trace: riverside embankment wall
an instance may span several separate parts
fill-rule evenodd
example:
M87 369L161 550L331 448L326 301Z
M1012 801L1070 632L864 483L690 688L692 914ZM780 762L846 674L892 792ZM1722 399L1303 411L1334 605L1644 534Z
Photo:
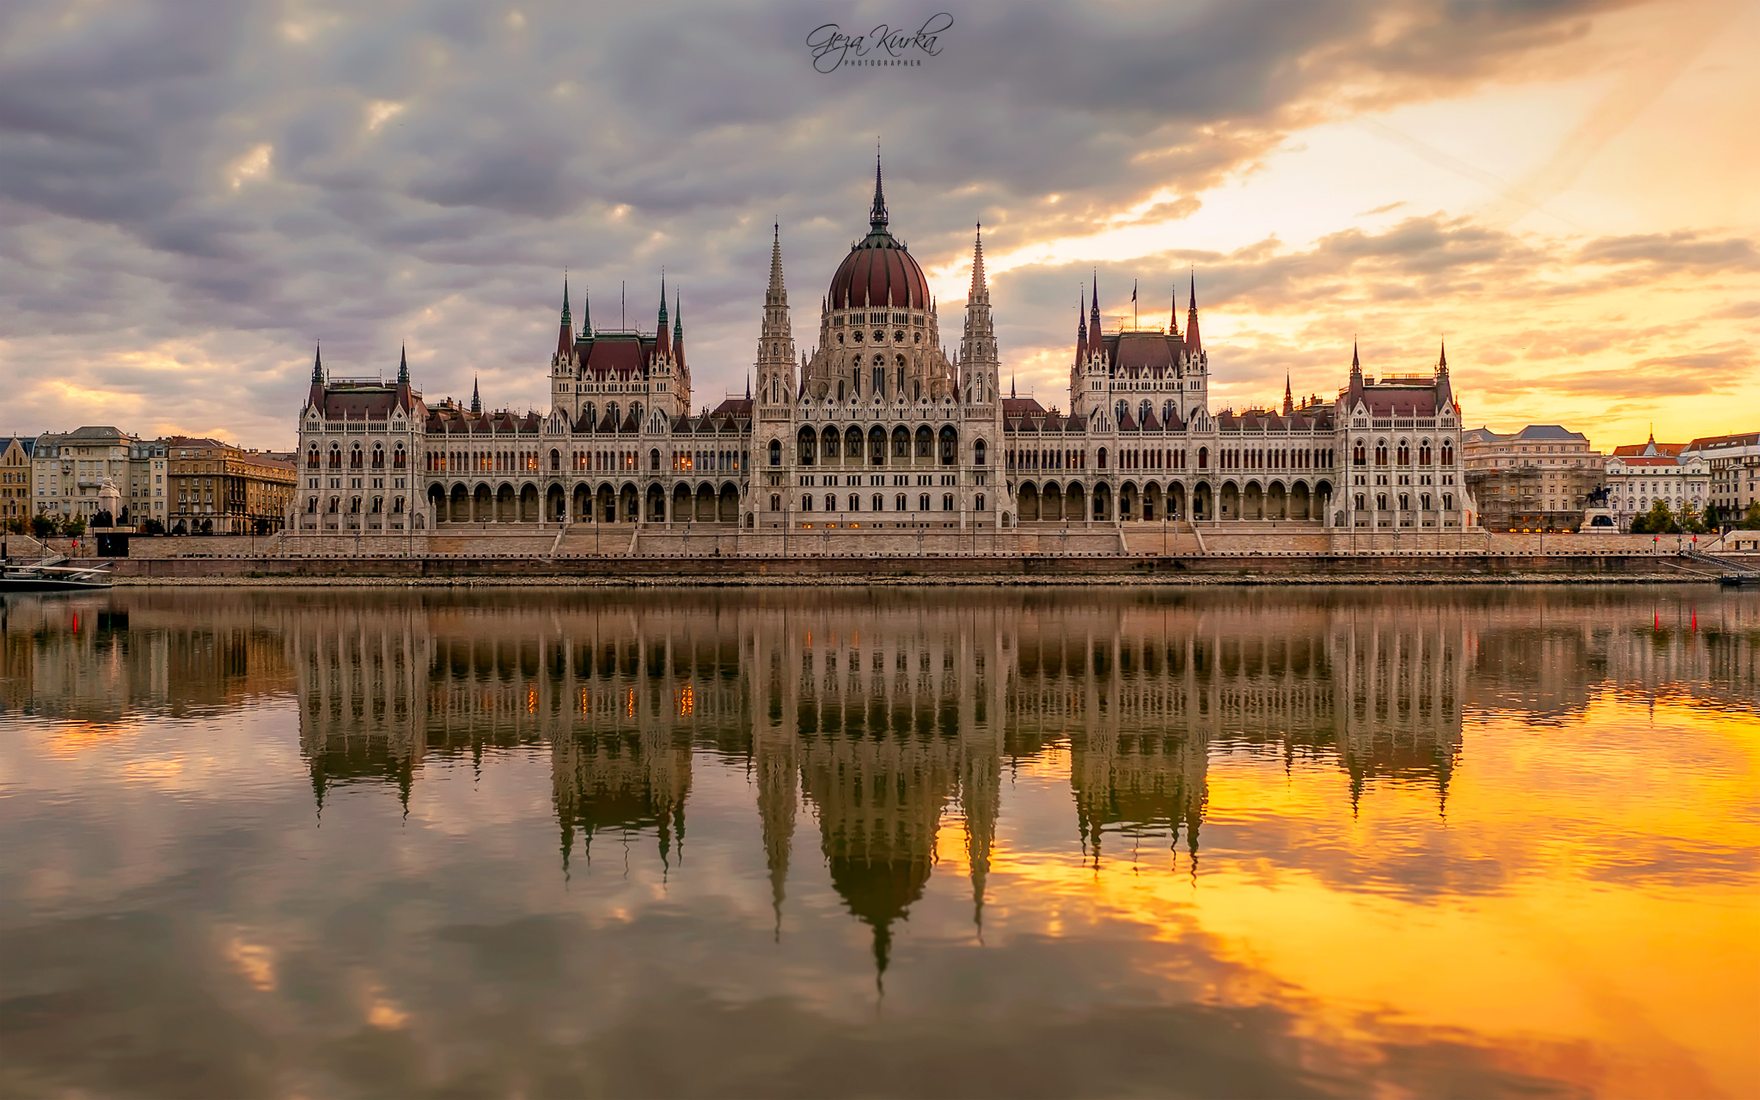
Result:
M788 559L725 556L717 558L623 557L561 559L352 557L318 558L182 558L130 559L117 563L118 583L385 583L448 584L488 583L769 584L889 581L988 583L1506 583L1533 581L1709 582L1716 574L1703 567L1638 555L1457 555L1432 552L1423 554L1242 556L1175 558L1092 556L823 557Z

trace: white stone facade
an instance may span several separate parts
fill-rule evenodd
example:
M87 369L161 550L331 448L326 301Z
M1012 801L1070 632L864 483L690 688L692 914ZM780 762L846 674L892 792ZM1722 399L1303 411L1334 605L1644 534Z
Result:
M1657 445L1653 438L1643 447L1620 448L1634 453L1616 453L1606 462L1606 482L1609 490L1607 509L1612 512L1615 525L1622 530L1629 530L1634 519L1650 511L1656 501L1663 501L1677 517L1687 510L1702 514L1708 502L1710 483L1710 467L1703 455L1687 453L1677 446Z

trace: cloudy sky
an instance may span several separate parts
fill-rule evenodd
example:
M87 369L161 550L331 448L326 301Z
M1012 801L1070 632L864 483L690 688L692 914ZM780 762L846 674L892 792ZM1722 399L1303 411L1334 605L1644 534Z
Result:
M0 22L0 435L109 422L144 435L186 431L287 448L317 340L334 375L393 373L401 343L429 399L481 387L488 404L542 408L564 268L600 326L617 325L623 283L630 322L652 326L662 268L679 291L699 405L744 387L759 323L771 222L780 220L797 337L808 348L825 283L864 224L876 138L883 144L893 227L931 274L952 343L969 276L972 223L983 220L1005 371L1048 403L1066 404L1078 285L1097 268L1107 324L1129 323L1135 281L1142 327L1165 324L1172 284L1194 266L1217 406L1278 400L1287 370L1298 392L1336 393L1357 338L1370 374L1429 369L1443 336L1469 424L1564 422L1606 447L1625 441L1760 429L1760 148L1743 116L1760 98L1760 7L1740 0L1295 0L1027 6L994 0L596 5L479 0L363 5L6 0ZM817 69L806 39L827 21L853 34L920 23L944 10L953 20L918 66Z

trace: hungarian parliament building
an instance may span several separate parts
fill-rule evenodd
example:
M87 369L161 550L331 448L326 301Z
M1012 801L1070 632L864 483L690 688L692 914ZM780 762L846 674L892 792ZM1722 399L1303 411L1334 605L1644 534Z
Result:
M331 377L317 357L299 423L300 483L288 530L297 534L532 533L619 529L633 549L642 533L733 531L753 535L811 531L829 545L856 532L943 536L1001 532L1200 529L1455 531L1477 523L1461 465L1461 420L1443 353L1432 371L1376 379L1365 376L1354 350L1347 382L1334 399L1294 399L1287 381L1281 407L1213 411L1194 280L1182 333L1173 312L1168 328L1103 330L1096 285L1074 332L1067 412L1005 391L979 229L958 348L951 358L943 345L937 305L919 263L892 231L878 164L868 227L829 279L812 352L797 353L777 229L748 394L693 413L691 371L678 304L669 314L663 285L654 331L595 328L585 301L577 325L565 283L546 413L484 410L481 401L425 403L402 359L394 380Z

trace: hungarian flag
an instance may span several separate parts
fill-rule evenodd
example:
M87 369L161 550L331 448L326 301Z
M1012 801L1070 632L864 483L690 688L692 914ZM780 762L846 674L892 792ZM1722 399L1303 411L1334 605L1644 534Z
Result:
M1137 301L1137 285L1136 280L1133 280L1133 291L1131 301L1136 304Z

